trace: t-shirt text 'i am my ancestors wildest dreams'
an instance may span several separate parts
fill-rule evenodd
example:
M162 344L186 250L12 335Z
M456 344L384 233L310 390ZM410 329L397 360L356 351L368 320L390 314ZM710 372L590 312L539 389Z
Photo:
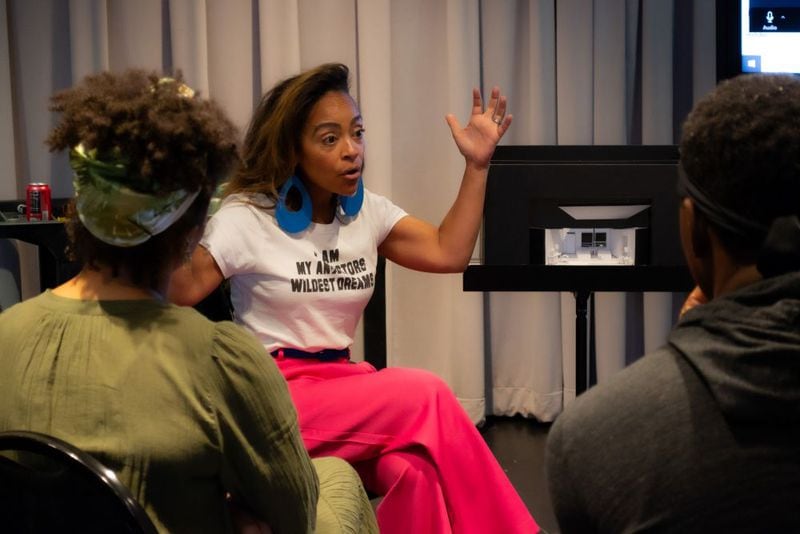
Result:
M361 258L340 262L339 248L330 250L323 250L320 259L318 253L314 253L315 259L310 261L296 261L297 278L291 278L292 293L307 293L326 292L369 289L373 287L375 282L374 272L367 272L366 260Z

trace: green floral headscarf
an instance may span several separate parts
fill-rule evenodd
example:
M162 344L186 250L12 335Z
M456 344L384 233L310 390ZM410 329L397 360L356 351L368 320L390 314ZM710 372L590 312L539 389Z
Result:
M136 191L123 184L128 176L128 170L125 160L120 156L107 157L107 162L97 159L96 150L86 150L80 143L70 151L70 164L74 171L73 183L76 196L76 207L80 220L90 233L107 244L120 247L130 247L135 246L164 231L183 215L200 192L190 192L182 189L164 194L149 194Z

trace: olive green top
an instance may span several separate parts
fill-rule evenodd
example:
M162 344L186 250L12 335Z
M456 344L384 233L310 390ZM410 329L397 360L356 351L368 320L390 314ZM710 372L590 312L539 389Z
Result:
M60 297L48 291L0 313L0 430L31 430L53 435L84 449L114 471L148 513L160 531L196 533L232 531L223 493L231 491L268 523L275 534L313 532L319 483L298 431L297 418L284 379L257 339L231 322L213 323L192 309L150 300L120 301L85 301Z

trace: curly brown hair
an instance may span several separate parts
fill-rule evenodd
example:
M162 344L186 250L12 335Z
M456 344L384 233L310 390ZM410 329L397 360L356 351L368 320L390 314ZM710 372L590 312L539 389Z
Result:
M721 82L718 87L697 104L684 123L680 145L681 166L697 186L713 201L746 218L766 226L778 216L800 213L800 79L785 75L757 75L749 74ZM720 237L727 250L741 260L752 261L761 243L748 243L717 228Z
M52 96L50 109L62 115L46 141L52 151L70 149L81 143L87 150L96 149L98 159L122 157L126 160L127 176L121 180L126 187L150 194L166 194L181 189L200 192L186 213L165 231L134 247L125 248L109 245L94 237L80 221L72 201L68 209L69 252L72 259L94 268L102 265L111 267L115 277L123 267L134 283L154 287L165 270L185 254L189 232L203 224L210 199L219 181L237 161L238 131L214 101L189 96L180 72L173 78L162 78L155 72L133 69L118 74L106 72L86 77L80 84Z
M277 191L296 170L303 129L313 107L325 94L332 91L349 93L349 69L341 63L327 63L280 82L263 96L252 118L243 143L242 162L230 182L226 185L225 194L244 193L263 193L274 202L278 196Z

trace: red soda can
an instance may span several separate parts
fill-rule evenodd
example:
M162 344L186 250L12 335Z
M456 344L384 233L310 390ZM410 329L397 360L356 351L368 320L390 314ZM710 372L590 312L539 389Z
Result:
M30 183L26 189L26 215L28 221L46 221L50 220L51 214L51 190L48 184L42 183Z

